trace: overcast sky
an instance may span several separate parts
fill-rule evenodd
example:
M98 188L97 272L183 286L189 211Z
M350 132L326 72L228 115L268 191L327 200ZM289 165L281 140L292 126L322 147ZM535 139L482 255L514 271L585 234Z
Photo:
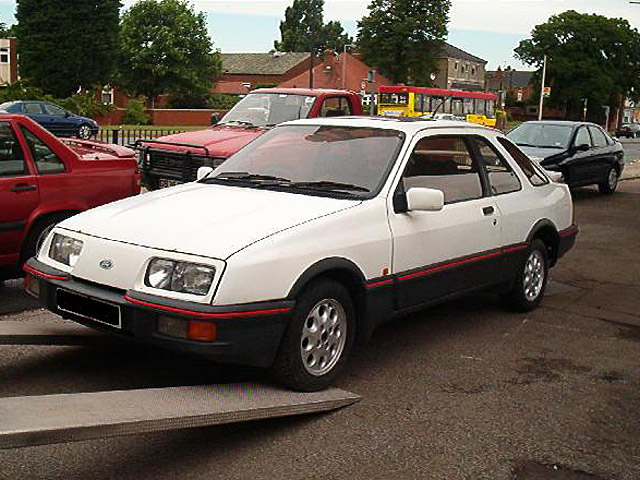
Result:
M640 5L630 4L628 0L453 0L450 15L449 42L471 53L489 61L488 68L493 69L499 65L526 68L513 58L513 50L521 40L527 37L534 26L545 21L552 15L571 9L586 13L597 13L605 16L626 18L634 27L640 28ZM216 46L224 52L253 52L268 51L273 45L273 41L279 38L279 23L287 6L291 4L292 0L191 0L197 9L206 12L210 33ZM351 35L357 34L357 20L367 13L368 0L325 0L325 20L338 20ZM0 0L0 20L11 25L14 21L15 0ZM129 6L138 0L124 0L125 6Z

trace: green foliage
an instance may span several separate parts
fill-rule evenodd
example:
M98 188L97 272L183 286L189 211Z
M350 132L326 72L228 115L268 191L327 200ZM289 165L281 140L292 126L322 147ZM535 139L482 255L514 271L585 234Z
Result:
M29 78L33 84L48 93L60 97L66 97L78 91L79 87L90 88L109 83L113 72L119 19L120 0L86 0L80 1L58 0L17 0L15 34L19 37L18 50L20 57L20 73L23 78Z
M285 20L280 22L281 41L274 41L274 47L277 51L292 52L321 52L326 49L341 51L345 45L353 41L344 31L340 23L336 21L330 21L325 25L323 16L324 0L294 0L292 5L285 10Z
M430 75L437 71L436 59L440 56L444 40L447 34L448 17L451 4L451 0L372 0L368 8L370 13L359 21L358 46L364 62L375 67L383 74L396 82L419 85L431 85Z
M221 55L213 50L213 44L207 33L206 19L204 13L198 13L184 0L143 0L136 3L122 15L121 23L119 57L117 79L116 83L134 95L144 95L149 99L163 93L171 94L184 100L197 98L202 99L207 95L215 79L221 72Z
M84 93L79 93L65 99L54 102L66 109L81 116L93 118L105 115L116 108L112 105L105 105L97 99L94 93L86 92Z
M211 94L211 107L217 109L231 109L240 99L239 95L221 94Z
M123 123L129 125L147 125L150 121L150 117L146 114L146 110L143 99L136 99L134 98L129 101L123 119Z
M31 83L27 80L22 79L12 84L8 85L0 90L0 103L9 101L26 100L53 101L53 97L46 95L41 89L30 84Z
M553 16L545 23L535 26L530 39L523 40L515 50L517 57L527 64L537 66L539 70L534 77L534 83L540 86L542 65L544 54L548 56L546 85L552 85L551 105L567 107L571 116L579 117L584 99L588 99L589 110L597 114L601 114L601 105L606 104L613 106L618 105L620 96L637 98L640 93L640 35L636 29L631 27L627 20L620 18L609 18L598 15L581 14L574 11L569 11Z

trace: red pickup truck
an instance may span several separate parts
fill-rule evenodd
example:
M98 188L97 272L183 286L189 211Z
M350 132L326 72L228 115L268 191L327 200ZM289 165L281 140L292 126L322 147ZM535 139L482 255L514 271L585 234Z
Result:
M195 180L198 168L202 166L216 167L230 156L277 124L296 119L335 116L362 115L360 98L355 92L340 90L288 88L266 88L252 91L239 102L224 116L220 122L208 129L165 136L152 141L139 141L137 146L141 154L140 163L142 168L144 185L151 190Z
M140 193L141 176L133 150L115 145L109 145L83 140L60 140L31 119L20 115L0 114L0 280L21 276L21 264L36 253L39 243L51 227L65 218L93 207Z

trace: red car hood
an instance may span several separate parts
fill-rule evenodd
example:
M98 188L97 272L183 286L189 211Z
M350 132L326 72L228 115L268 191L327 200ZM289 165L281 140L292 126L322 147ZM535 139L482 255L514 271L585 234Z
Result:
M180 133L157 138L156 140L160 142L168 142L184 145L166 145L150 141L144 143L144 146L168 150L191 151L195 153L203 154L203 149L198 147L203 147L210 156L230 157L230 156L255 139L269 130L266 128L230 126L215 126L208 129L203 130ZM196 148L189 148L192 146Z

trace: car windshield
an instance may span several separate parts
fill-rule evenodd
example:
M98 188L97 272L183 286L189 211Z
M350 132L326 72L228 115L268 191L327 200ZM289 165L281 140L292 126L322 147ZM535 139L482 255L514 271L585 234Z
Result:
M235 124L251 126L268 126L275 125L288 121L306 118L315 100L314 96L268 93L251 93L246 96L231 109L222 119L220 124Z
M262 136L231 157L203 180L208 183L229 183L258 188L282 188L299 193L342 195L369 199L379 191L398 153L405 135L397 130L386 129L324 125L292 125L279 127Z
M520 146L526 146L542 148L558 148L563 149L568 147L573 129L570 125L547 124L539 123L523 123L507 134L507 137L513 142Z

